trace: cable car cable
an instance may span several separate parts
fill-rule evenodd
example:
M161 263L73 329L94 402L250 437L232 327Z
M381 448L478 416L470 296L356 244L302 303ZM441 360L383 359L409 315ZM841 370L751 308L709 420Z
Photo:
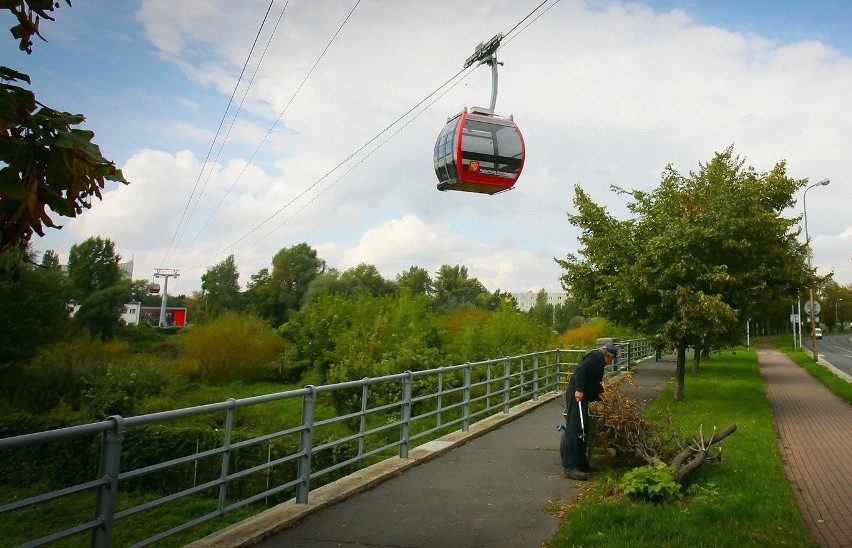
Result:
M394 126L434 95L449 84L468 69L461 69L460 71L396 119L377 134L362 145L352 153L329 170L322 176L248 232L201 264L191 270L202 267L221 255L233 248L267 223L332 174L388 131ZM473 72L474 68L468 71Z
M195 184L182 213L174 234L161 263L161 268L169 255L174 244L178 233L183 222L190 204L203 174L204 168L211 154L217 139L224 123L233 100L255 46L259 38L262 29L267 19L275 0L270 0L269 4L260 26L257 32L253 43L233 91L232 92L225 110L221 119L212 143L206 157L201 170Z
M196 234L191 242L187 246L187 250L197 239L221 207L227 197L274 130L311 75L319 64L358 6L362 0L358 0L355 4L322 51L287 103L251 155L243 168L219 202L216 207Z
M215 164L218 160L224 146L227 141L252 85L286 10L289 5L289 0L287 0L269 37L263 52L250 81L245 90L239 106L236 113L232 119L226 135L222 141L216 156L212 163ZM265 140L264 139L248 160L242 170L225 193L217 205L204 222L190 242L186 244L184 252L179 257L183 257L200 235L218 211L255 156ZM213 172L210 168L206 182L205 187ZM189 217L191 220L195 207ZM197 206L200 199L200 195L195 205ZM188 221L184 229L184 233L188 225Z
M396 119L377 134L336 165L313 183L241 237L213 255L208 259L189 271L201 268L226 252L232 249L249 237L316 186L366 148L431 97L447 86L468 68L463 68L444 83ZM504 35L507 36L517 29L549 0L544 0ZM341 179L338 179L315 196L292 215L286 219L285 223L326 191ZM550 7L524 27L514 36L505 41L503 46L523 31L550 9ZM253 243L248 247L252 247L283 226L283 223ZM341 178L347 174L363 161L366 157L349 169ZM443 93L445 93L460 82L462 78ZM405 124L413 120L423 112L423 110ZM552 7L560 0L556 0ZM471 69L469 73L475 70ZM378 146L373 152L379 148Z
M250 249L281 228L309 205L324 194L362 163L376 152L424 112L453 88L474 72L469 70L464 76L422 108L419 112L403 124L383 141L338 177L285 219L276 227L245 248Z
M543 0L537 7L528 14L511 29L505 33L505 36L508 36L522 24L545 4L550 0ZM556 0L557 4L559 0Z

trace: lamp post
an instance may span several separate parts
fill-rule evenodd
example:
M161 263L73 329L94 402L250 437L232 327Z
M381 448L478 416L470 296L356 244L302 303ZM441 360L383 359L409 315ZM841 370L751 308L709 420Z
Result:
M838 303L843 300L842 298L838 298L835 302L835 324L839 323L838 322ZM842 332L843 328L842 324L840 326L840 330L838 331Z
M830 179L824 179L807 187L804 192L803 197L804 224L806 240L809 271L812 268L811 263L811 253L810 242L808 232L807 216L806 199L807 191L816 186L824 186L830 183ZM809 312L811 323L811 331L813 358L815 362L818 362L818 353L815 330L815 315L813 293L813 288L809 287L810 301L810 307Z

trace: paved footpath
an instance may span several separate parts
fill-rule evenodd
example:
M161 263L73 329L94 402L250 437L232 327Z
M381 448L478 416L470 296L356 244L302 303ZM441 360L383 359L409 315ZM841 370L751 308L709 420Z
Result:
M552 509L565 504L580 491L581 483L563 478L559 453L560 435L555 428L564 421L562 400L551 395L547 400L518 412L518 416L487 430L487 435L469 435L451 449L413 463L406 469L382 474L381 480L367 471L366 480L357 473L311 493L311 504L319 506L309 513L302 505L285 504L193 544L192 548L217 546L310 547L350 546L417 547L481 546L496 547L540 546L557 532L562 519ZM634 374L637 398L644 401L654 398L674 373L673 357L659 362L650 361L640 365ZM404 459L389 459L385 464L393 465ZM346 490L348 494L342 497L334 491ZM440 447L444 441L426 443ZM329 496L321 492L328 488Z
M355 484L346 496L329 495L329 501L307 514L301 505L281 506L190 546L194 547L258 545L265 548L281 547L382 546L387 547L508 546L540 546L555 534L561 521L549 508L567 503L578 491L582 484L562 478L557 426L562 420L562 404L552 399L519 412L517 416L463 440L437 455L413 462L379 479L360 478L357 473L341 481ZM780 454L804 520L822 546L852 548L852 406L839 399L785 355L763 342L757 344L757 353L778 438ZM674 375L674 356L666 356L660 362L646 361L635 369L633 395L641 401L652 400ZM323 498L319 489L311 494L313 502ZM404 459L390 459L384 463L393 465Z
M779 451L797 503L804 520L821 546L852 548L852 406L839 398L781 352L774 349L769 343L762 342L757 345L758 357L778 439Z

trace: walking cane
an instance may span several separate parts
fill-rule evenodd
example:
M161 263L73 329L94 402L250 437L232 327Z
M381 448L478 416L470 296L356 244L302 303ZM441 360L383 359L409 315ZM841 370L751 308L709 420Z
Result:
M581 400L577 400L580 414L580 419L582 432L580 436L580 440L586 441L584 420Z

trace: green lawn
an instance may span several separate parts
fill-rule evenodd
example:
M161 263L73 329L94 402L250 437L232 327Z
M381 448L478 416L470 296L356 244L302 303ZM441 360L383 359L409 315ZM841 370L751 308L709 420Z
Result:
M596 480L565 514L559 531L547 546L638 546L661 547L702 546L816 546L798 511L780 459L755 352L741 348L734 353L714 354L711 360L703 362L700 374L691 373L691 364L687 365L684 401L673 402L671 384L649 408L647 416L652 419L659 410L671 410L678 429L685 437L697 434L699 426L704 425L705 436L714 427L723 428L733 421L738 425L737 431L723 442L724 460L716 467L703 467L688 477L686 487L690 495L677 502L666 504L635 502L620 494L616 487L626 469L606 469L597 474Z

